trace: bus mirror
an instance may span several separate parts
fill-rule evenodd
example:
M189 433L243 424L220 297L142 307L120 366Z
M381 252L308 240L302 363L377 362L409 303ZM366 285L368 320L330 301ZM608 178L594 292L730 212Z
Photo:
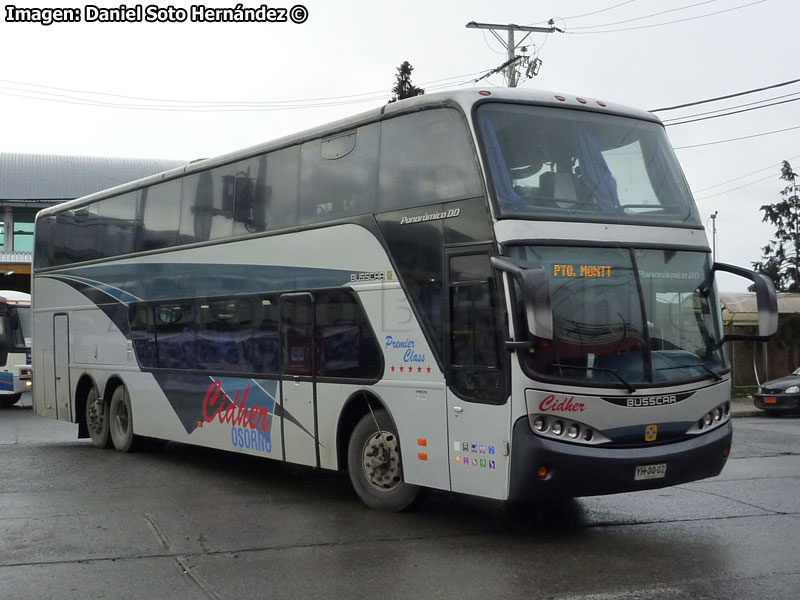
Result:
M496 269L510 273L517 280L522 291L528 326L529 334L536 337L549 340L553 339L553 318L550 300L549 288L545 269L539 265L535 265L503 257L492 257L491 262Z
M751 289L755 290L758 313L758 335L737 335L725 336L722 341L747 340L765 341L778 330L778 310L776 293L772 281L766 276L743 268L721 263L714 263L712 272L722 271L743 277L753 282Z

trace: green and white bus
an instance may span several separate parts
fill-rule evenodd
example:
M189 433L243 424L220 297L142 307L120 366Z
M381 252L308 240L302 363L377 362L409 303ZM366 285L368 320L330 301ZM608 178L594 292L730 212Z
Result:
M776 329L775 291L765 277L714 262L690 192L658 119L649 113L599 101L539 91L469 90L420 96L289 137L180 168L43 210L36 220L33 286L35 409L40 414L77 423L96 446L129 451L144 437L227 450L325 469L347 470L358 496L372 508L404 510L427 488L507 500L604 494L668 486L719 474L731 449L730 368L726 355L714 273L728 270L753 280L759 298L761 339Z

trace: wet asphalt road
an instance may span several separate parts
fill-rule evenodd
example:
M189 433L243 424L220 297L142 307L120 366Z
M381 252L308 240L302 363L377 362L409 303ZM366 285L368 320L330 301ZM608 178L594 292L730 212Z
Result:
M154 452L127 455L95 449L76 439L76 426L37 417L24 403L0 413L0 599L157 599L322 598L511 598L606 599L675 598L796 599L800 580L800 417L736 418L733 455L721 477L665 490L581 499L550 507L518 509L467 497L433 493L415 513L382 515L360 505L343 476L174 444Z

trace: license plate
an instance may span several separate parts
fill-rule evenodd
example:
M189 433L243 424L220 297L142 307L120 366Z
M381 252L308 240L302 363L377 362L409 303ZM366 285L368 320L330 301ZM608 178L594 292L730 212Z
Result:
M773 396L769 397L764 397L764 403L769 404L777 404L777 398Z
M658 464L637 466L635 470L635 480L644 480L665 478L667 467L666 463Z

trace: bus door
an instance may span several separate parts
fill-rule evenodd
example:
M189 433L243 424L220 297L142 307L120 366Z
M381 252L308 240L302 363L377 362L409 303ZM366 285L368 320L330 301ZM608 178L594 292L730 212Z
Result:
M319 454L317 446L315 370L314 359L314 308L313 297L309 293L284 294L280 297L282 352L281 383L281 402L283 415L281 419L281 436L284 446L284 456L286 461L304 465L319 466Z
M62 420L71 420L70 407L69 352L69 317L65 314L54 315L53 328L54 356L55 400L57 419Z
M510 403L507 397L504 366L506 359L501 349L504 306L498 299L497 284L490 262L490 248L483 246L477 252L475 247L446 251L447 295L446 309L447 337L447 395L451 488L455 491L502 499L506 498L509 467L510 423Z

